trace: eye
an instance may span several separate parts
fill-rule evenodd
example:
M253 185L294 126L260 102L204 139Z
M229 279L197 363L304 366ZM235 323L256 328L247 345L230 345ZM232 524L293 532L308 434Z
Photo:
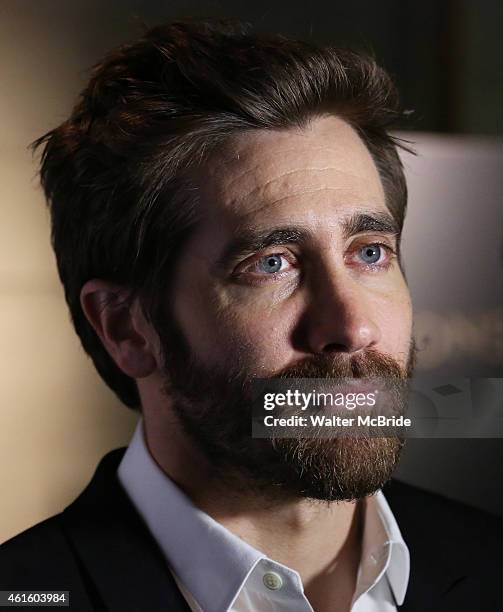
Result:
M367 264L375 264L380 260L382 252L382 247L378 244L369 244L371 245L366 245L359 250L360 254L363 261Z
M244 262L234 271L233 275L234 279L244 282L253 283L267 282L269 280L278 280L289 274L296 265L295 258L289 253L270 253L272 254L263 255L259 257L255 257L252 261L248 260Z
M283 259L281 255L277 254L273 254L262 257L257 261L256 265L258 270L267 273L274 273L278 272L282 270Z
M385 269L390 266L395 255L394 249L388 245L383 243L374 243L370 244L366 244L357 250L358 254L362 262L369 268Z

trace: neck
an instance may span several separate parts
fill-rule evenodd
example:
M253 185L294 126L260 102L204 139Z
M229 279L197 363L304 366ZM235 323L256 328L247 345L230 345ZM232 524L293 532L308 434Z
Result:
M341 612L349 610L355 589L361 549L363 499L358 502L326 502L302 498L282 499L252 492L244 492L241 486L239 493L225 487L212 467L184 434L175 422L154 422L146 418L145 429L147 446L156 463L191 499L194 504L236 535L271 559L297 571L301 577L306 596L316 612L336 609Z

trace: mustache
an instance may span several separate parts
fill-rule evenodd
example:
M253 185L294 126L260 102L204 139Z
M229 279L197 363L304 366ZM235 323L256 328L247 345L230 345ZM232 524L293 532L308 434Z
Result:
M408 377L409 372L398 363L394 358L373 349L368 349L365 353L348 357L341 354L321 354L302 360L275 373L271 378L289 379L294 378L372 378L377 377L382 378L403 379Z

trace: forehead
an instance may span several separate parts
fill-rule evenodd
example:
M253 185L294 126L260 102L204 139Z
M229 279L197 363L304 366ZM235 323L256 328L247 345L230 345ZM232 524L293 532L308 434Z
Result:
M200 202L203 216L224 225L253 224L260 221L298 221L324 225L337 223L337 218L357 209L386 211L384 193L377 169L368 150L354 129L339 117L323 116L312 120L306 127L281 130L258 130L241 133L230 138L223 147L216 151L199 171Z

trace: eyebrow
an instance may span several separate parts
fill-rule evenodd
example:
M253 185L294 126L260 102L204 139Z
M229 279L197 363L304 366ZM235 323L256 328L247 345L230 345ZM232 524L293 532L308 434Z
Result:
M272 246L278 246L288 244L301 244L314 240L315 234L311 229L297 226L287 226L270 229L244 228L236 231L231 241L226 247L216 263L217 267L225 267L232 260L244 255L258 252ZM344 241L354 235L365 232L374 232L399 237L400 229L397 223L390 214L383 212L373 212L371 213L354 213L341 219L342 234Z
M373 232L387 234L394 236L400 236L400 229L398 224L392 216L385 212L375 212L371 213L355 213L343 219L342 224L343 239L347 239L356 234L364 232Z

